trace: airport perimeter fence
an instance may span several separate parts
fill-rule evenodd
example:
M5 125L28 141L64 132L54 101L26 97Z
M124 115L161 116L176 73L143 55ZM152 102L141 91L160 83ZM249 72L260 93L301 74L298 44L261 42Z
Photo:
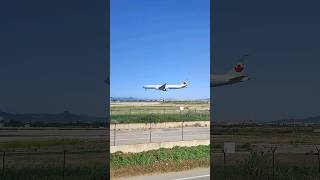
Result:
M210 112L208 107L197 108L193 107L159 106L160 107L152 106L147 107L135 106L128 106L126 107L111 107L110 112L111 121L110 136L110 145L114 146L118 145L137 144L160 142L195 140L209 139L210 129L209 125L207 126L203 125L203 121L210 122ZM121 129L122 124L134 124L136 123L144 123L143 127L137 128L133 128ZM176 123L174 127L166 128L162 128L156 124L165 124L168 123ZM188 122L197 122L192 125Z
M106 150L84 151L86 150L72 151L67 150L55 151L38 151L4 151L0 154L1 160L1 174L0 179L71 179L106 179L108 171L107 168L107 163L108 151Z
M271 180L280 179L301 180L299 179L313 180L320 179L320 150L316 146L314 152L306 153L289 153L277 152L277 147L270 147L269 151L250 151L244 152L224 153L223 150L220 152L211 152L211 159L212 163L211 166L212 172L211 177L214 179L243 180L252 179Z
M203 122L195 123L191 124L187 122L182 121L178 122L170 123L176 127L165 128L161 128L157 127L157 123L151 123L153 122L143 124L144 128L138 129L119 129L120 124L111 124L114 126L110 130L110 145L113 146L121 145L138 144L144 144L162 142L173 142L177 141L198 140L206 140L210 138L210 127L209 122Z

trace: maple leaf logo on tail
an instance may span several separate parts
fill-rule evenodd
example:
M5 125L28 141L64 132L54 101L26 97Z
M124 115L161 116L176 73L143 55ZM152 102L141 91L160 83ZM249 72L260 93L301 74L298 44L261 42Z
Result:
M240 75L244 72L246 65L246 63L245 58L249 55L244 55L244 57L243 55L235 66L233 66L233 68L231 70L227 72L227 74L236 75Z
M238 72L239 73L243 71L244 69L244 65L242 64L238 64L234 67L234 71Z

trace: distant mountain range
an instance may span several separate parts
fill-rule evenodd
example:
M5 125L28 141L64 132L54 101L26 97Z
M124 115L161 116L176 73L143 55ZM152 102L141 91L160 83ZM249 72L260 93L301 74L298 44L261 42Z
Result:
M289 119L285 119L274 121L266 122L269 123L274 123L289 124L298 123L296 124L301 123L320 123L320 116L312 116L314 117L301 118L293 119L295 118Z
M142 98L128 97L111 97L110 100L113 101L145 101L154 100L158 100L156 99L152 99Z
M209 101L210 99L211 98L197 99L184 99L168 98L163 99L159 98L145 98L129 97L110 97L110 101L163 101L161 100L170 101Z
M74 114L68 111L65 111L61 113L56 114L38 113L31 113L19 114L15 113L1 112L0 110L0 120L6 122L11 121L28 122L58 123L67 123L82 122L86 122L105 121L105 118L97 117L93 117L84 115L80 115Z

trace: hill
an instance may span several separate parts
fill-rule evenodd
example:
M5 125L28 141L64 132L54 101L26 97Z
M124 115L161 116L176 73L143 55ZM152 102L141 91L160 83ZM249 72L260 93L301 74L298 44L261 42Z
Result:
M314 117L300 118L284 119L275 121L271 121L267 123L277 123L286 124L290 124L297 123L295 124L310 123L320 123L320 116L312 116Z

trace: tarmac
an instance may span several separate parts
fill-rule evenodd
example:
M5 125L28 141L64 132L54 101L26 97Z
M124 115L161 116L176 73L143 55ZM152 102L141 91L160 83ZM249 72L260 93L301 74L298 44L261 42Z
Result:
M200 140L209 139L210 135L210 131L209 127L184 127L183 130L180 128L153 129L141 130L119 130L115 132L112 130L108 133L107 129L103 128L6 128L0 129L0 142L3 142L15 140L36 139L76 139L99 140L106 140L110 139L110 145L116 145L139 144L143 143L156 142L162 142L188 140ZM151 137L149 136L151 131Z
M55 139L59 138L66 139L94 139L99 140L104 139L108 139L109 135L108 137L107 129L103 128L73 128L68 129L50 128L8 128L4 129L0 129L0 142L3 142L15 140L36 139Z
M129 177L118 179L121 180L209 180L210 178L210 168L200 168L198 169L194 169L185 171L173 172L158 174L149 175L139 176Z

